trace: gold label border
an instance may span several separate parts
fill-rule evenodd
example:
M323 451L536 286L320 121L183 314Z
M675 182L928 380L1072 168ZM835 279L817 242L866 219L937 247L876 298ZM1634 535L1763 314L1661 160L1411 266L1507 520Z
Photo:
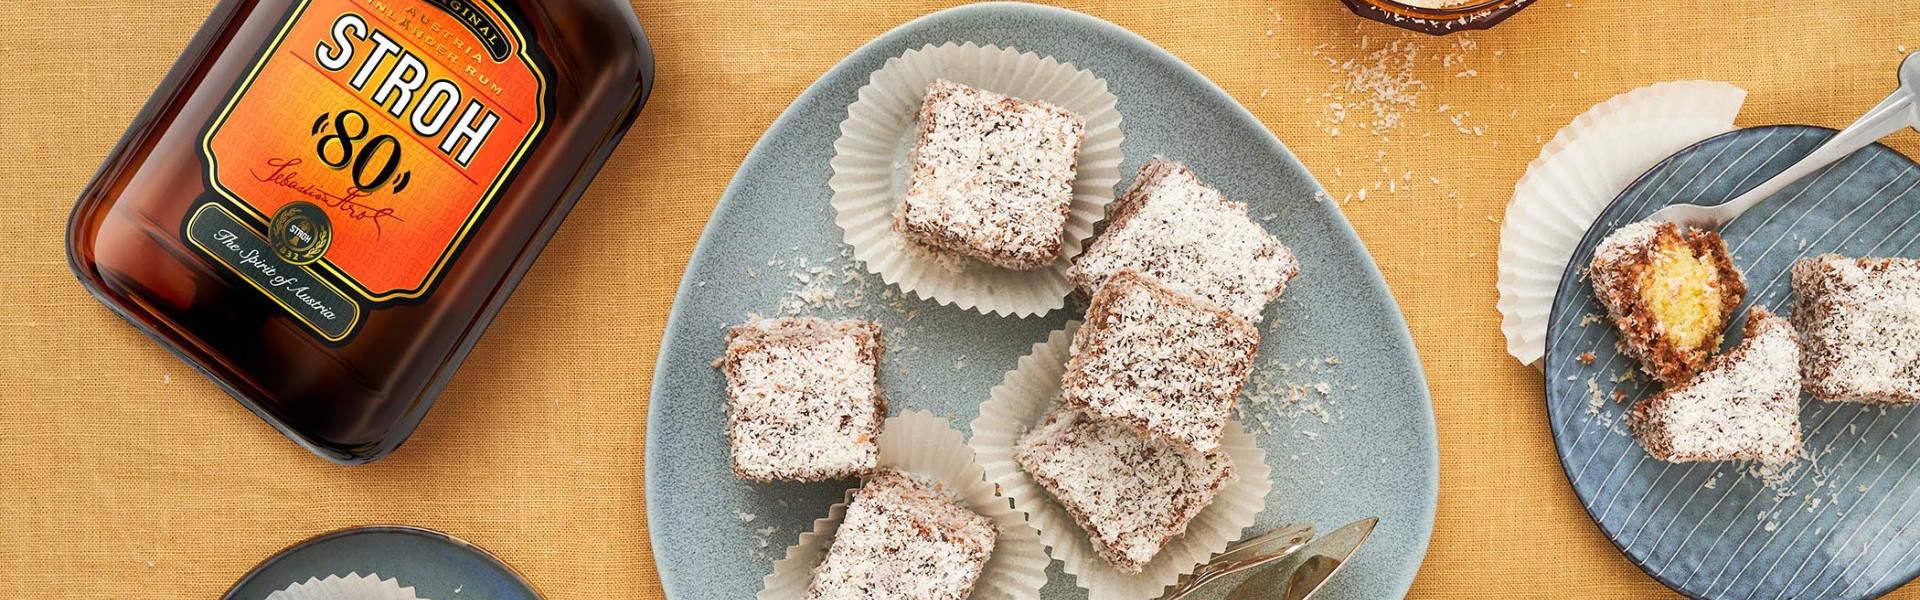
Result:
M544 131L549 118L549 107L545 97L548 86L547 76L529 52L529 43L520 30L505 20L505 11L496 0L479 0L486 3L502 21L502 28L512 35L517 43L516 53L537 81L534 126L479 200L462 226L449 242L433 268L416 288L376 294L324 257L313 264L341 279L354 293L371 302L423 298L433 288L443 274L455 251L461 247L508 180L517 173L521 162ZM201 140L202 155L207 161L209 187L265 226L271 219L220 183L218 158L212 150L212 141L242 97L249 91L260 72L279 50L293 26L306 12L313 0L301 0L207 129Z

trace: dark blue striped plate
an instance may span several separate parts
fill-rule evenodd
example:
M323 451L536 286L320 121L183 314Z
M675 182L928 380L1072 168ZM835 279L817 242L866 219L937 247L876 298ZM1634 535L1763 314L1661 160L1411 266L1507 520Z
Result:
M1920 574L1920 424L1913 408L1889 409L1803 400L1802 435L1811 457L1778 472L1762 473L1749 463L1670 464L1650 458L1627 433L1623 416L1632 403L1656 390L1643 377L1618 381L1638 365L1614 351L1615 335L1583 274L1594 247L1607 233L1672 203L1722 203L1787 167L1834 133L1829 129L1799 126L1747 128L1710 139L1660 162L1618 197L1584 237L1559 287L1548 335L1545 373L1550 423L1560 457L1573 488L1600 529L1631 561L1668 586L1692 598L1722 600L1845 599L1878 597ZM1760 305L1783 315L1790 309L1789 265L1796 259L1831 252L1852 256L1920 257L1920 166L1884 146L1874 145L1782 191L1727 226L1722 233L1751 289L1726 343L1734 345L1747 308ZM1583 364L1577 357L1593 352L1593 365ZM1624 401L1613 401L1614 389L1625 392Z
M352 574L397 580L399 586L412 588L417 598L485 600L542 600L540 594L517 572L486 550L441 532L411 526L379 525L346 529L322 534L295 544L266 559L233 585L221 600L261 600L296 583Z

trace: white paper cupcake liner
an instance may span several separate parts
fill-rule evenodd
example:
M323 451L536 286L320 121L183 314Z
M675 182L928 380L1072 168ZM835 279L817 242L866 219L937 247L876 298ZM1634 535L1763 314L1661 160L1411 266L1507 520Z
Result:
M1732 84L1704 81L1674 81L1646 86L1617 96L1590 109L1556 134L1517 183L1503 222L1498 261L1499 308L1510 354L1521 362L1538 367L1544 352L1545 338L1555 293L1576 245L1601 211L1636 178L1665 158L1697 142L1732 130L1746 92Z
M968 508L993 520L999 527L992 554L977 581L969 600L1035 600L1047 579L1045 568L1049 561L1039 541L1038 533L1026 523L1026 515L1012 508L1007 498L997 495L958 432L948 427L946 420L924 411L909 411L888 419L878 440L878 465L902 470L936 483ZM763 580L763 590L756 596L760 600L796 600L803 597L812 580L814 568L823 560L856 490L848 490L843 501L833 505L826 517L815 521L813 531L804 533Z
M1012 460L1014 443L1058 401L1072 337L1080 324L1074 321L1034 347L992 392L972 426L973 436L970 442L989 481L997 484L1040 532L1040 541L1092 597L1101 600L1145 600L1159 597L1166 588L1242 536L1243 530L1253 524L1271 488L1265 454L1235 420L1228 422L1220 445L1234 463L1238 478L1221 489L1214 501L1191 521L1185 533L1172 539L1140 574L1127 574L1115 569L1097 555L1085 530Z
M950 42L937 47L930 45L887 61L859 91L836 143L831 181L836 220L856 258L884 280L916 296L988 314L1023 316L1043 314L1062 307L1071 288L1065 275L1070 259L1076 255L1114 197L1122 155L1121 116L1105 81L1072 64L1011 49ZM1051 265L1030 271L1003 269L968 259L938 256L903 238L892 226L895 208L905 191L908 168L906 154L914 140L915 120L927 87L937 77L1026 100L1042 101L1073 111L1086 121L1060 259Z
M324 579L310 577L305 583L295 583L286 588L267 595L264 600L417 600L413 587L401 587L395 578L381 579L377 574L361 575L352 572L346 576L330 575Z

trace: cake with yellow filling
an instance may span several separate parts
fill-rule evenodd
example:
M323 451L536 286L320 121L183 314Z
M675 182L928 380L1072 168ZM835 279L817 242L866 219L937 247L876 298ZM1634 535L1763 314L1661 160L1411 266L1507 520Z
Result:
M1801 442L1799 430L1800 350L1793 327L1784 319L1757 307L1750 311L1742 344L1714 359L1710 365L1690 379L1637 404L1628 414L1627 422L1634 435L1653 457L1670 462L1753 460L1776 465L1794 459Z
M1618 351L1639 361L1643 370L1654 379L1671 385L1685 381L1703 368L1721 343L1723 331L1746 292L1746 285L1718 233L1691 229L1684 230L1670 223L1648 221L1627 225L1609 235L1599 244L1588 272L1597 298L1606 308L1619 333Z

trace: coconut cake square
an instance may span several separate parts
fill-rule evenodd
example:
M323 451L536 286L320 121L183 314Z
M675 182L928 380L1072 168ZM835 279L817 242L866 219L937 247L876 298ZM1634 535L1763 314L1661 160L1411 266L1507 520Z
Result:
M1112 275L1129 269L1153 277L1174 290L1211 301L1257 323L1265 307L1279 296L1301 268L1292 251L1250 217L1246 204L1229 201L1220 191L1200 181L1192 170L1179 163L1158 156L1142 167L1131 185L1110 210L1106 223L1072 264L1068 276L1080 297L1092 298Z
M963 600L970 594L993 551L999 530L992 520L957 504L935 487L895 469L882 469L874 473L856 493L804 597L808 600Z
M907 189L895 215L894 228L909 239L936 250L956 254L1008 269L1035 270L1059 259L1085 125L1075 113L1043 102L1028 101L939 79L929 85L918 119L915 143L910 151Z
M1147 276L1127 270L1111 278L1093 299L1083 327L1075 334L1063 384L1063 403L1094 417L1126 425L1143 435L1200 452L1216 448L1255 357L1260 335L1251 322L1209 302L1181 294Z
M721 362L728 384L728 413L732 468L738 477L762 481L816 481L858 476L876 467L878 451L877 441L888 408L878 386L878 365L882 351L881 328L869 321L831 321L815 318L773 318L733 327L728 335L726 352Z
M1014 460L1087 532L1097 554L1119 571L1140 573L1171 539L1185 532L1189 523L1237 476L1231 458L1220 451L1194 452L1165 442L1143 438L1126 426L1097 419L1058 405L1015 443Z

